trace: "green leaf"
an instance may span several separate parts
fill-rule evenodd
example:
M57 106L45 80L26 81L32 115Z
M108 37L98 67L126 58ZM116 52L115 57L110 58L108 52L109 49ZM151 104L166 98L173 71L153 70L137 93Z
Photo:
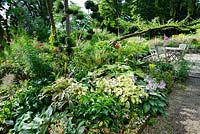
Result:
M150 109L150 105L146 103L143 105L144 114L145 113L147 113Z
M156 107L152 107L152 114L155 115L157 114L158 109Z
M128 100L125 105L126 108L129 109L130 109L130 104Z
M155 106L158 104L153 100L149 100L150 105Z
M32 131L34 130L28 129L30 130L22 130L18 133L21 134L36 134Z
M131 100L131 101L134 105L136 102L136 101L134 97L132 95Z
M50 105L46 111L45 110L45 114L48 118L49 117L51 116L53 112L53 109Z
M5 124L8 125L14 125L14 121L12 120L5 120Z
M150 117L147 122L148 125L153 125L155 122L155 118L151 117Z
M134 71L135 74L140 77L143 78L145 77L145 73L140 69L138 69Z
M165 107L166 105L167 104L161 101L158 101L157 105L160 107Z
M85 129L85 126L83 126L78 129L78 134L83 134Z

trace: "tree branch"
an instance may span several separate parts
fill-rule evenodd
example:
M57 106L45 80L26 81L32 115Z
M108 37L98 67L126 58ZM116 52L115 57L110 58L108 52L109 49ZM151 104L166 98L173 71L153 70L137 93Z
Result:
M129 34L128 34L117 39L110 43L111 46L113 46L119 41L121 41L128 38L140 35L144 34L151 31L158 31L164 29L171 29L178 28L181 26L175 25L161 25L163 26L159 26L154 28L150 28L142 31Z

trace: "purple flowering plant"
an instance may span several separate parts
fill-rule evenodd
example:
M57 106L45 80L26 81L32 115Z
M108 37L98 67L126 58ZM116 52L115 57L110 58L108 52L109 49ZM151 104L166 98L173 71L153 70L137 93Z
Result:
M157 82L156 78L150 78L149 76L145 76L147 77L143 80L148 84L145 86L145 90L149 91L150 90L156 91L157 90L164 90L166 88L166 84L164 80L162 80L159 82Z

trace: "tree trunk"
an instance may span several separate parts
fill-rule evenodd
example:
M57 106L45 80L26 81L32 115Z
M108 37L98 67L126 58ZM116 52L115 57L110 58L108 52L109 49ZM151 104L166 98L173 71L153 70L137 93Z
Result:
M54 37L55 40L56 38L56 29L54 20L52 10L51 0L46 0L47 8L50 19L51 26L51 30Z
M70 24L69 11L69 0L65 0L64 3L65 7L65 11L66 23L66 33L69 38L70 36Z

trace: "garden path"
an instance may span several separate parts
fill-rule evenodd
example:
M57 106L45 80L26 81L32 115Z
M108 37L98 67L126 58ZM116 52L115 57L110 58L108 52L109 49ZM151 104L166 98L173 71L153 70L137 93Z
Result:
M200 74L200 55L186 55L185 59L191 62L195 62L190 65L190 70L189 77L184 85L176 85L169 96L169 105L167 109L168 116L160 116L156 118L156 123L152 126L148 126L143 130L142 134L200 134Z
M186 60L190 63L189 65L190 67L189 76L194 77L199 77L200 79L200 54L186 54L184 58Z

